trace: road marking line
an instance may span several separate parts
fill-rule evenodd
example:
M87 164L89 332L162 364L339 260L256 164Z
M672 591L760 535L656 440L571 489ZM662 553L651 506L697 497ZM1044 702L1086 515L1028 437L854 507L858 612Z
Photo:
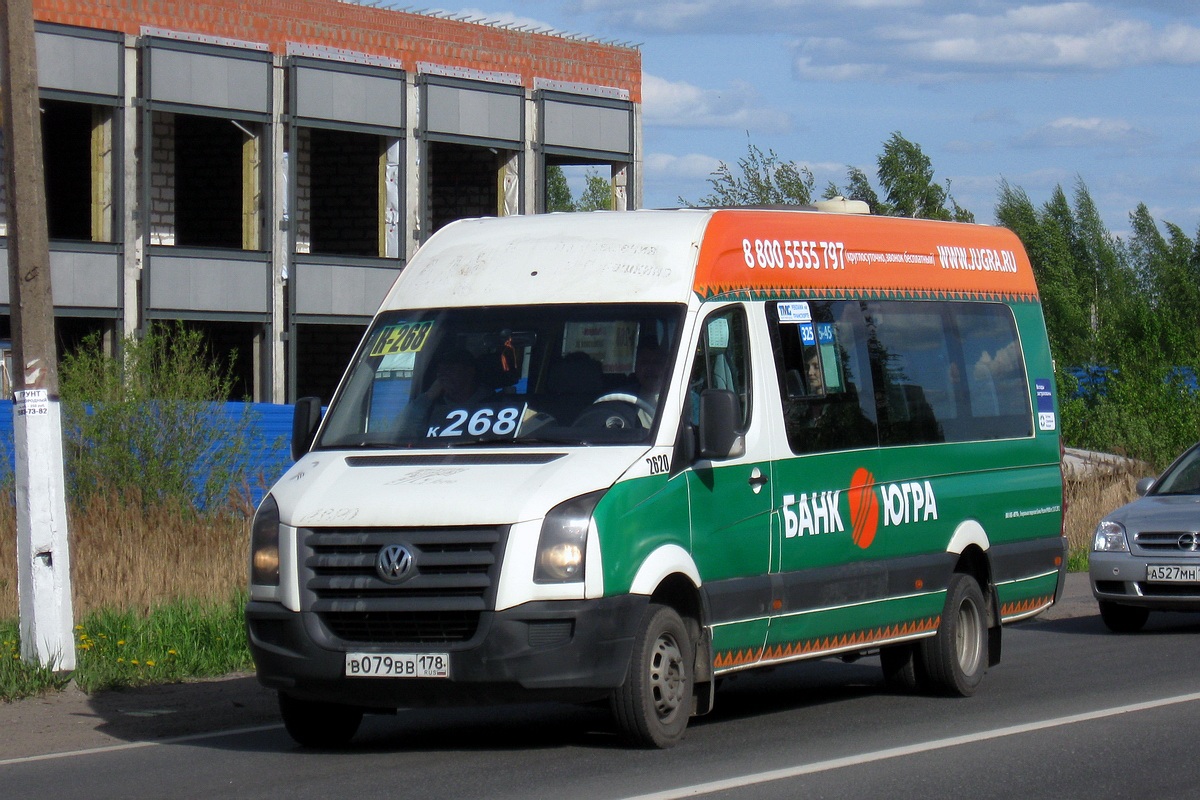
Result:
M1200 692L1178 696L1006 727L979 733L952 737L786 768L628 797L622 800L675 800L777 781L895 758L1059 727L1184 703L1200 701Z
M208 739L282 729L282 725L274 724L182 736L153 741L133 742L71 751L67 751L0 760L0 767L28 763L123 751L164 745L179 744Z

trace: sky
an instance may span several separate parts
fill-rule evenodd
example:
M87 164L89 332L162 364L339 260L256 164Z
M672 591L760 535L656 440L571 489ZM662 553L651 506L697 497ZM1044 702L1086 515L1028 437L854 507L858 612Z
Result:
M694 202L712 190L708 178L722 161L734 166L750 144L813 170L818 196L829 182L845 187L847 166L857 166L873 179L883 144L895 131L919 145L931 161L935 177L978 222L993 223L1000 182L1022 189L1039 208L1059 185L1070 197L1082 181L1112 233L1127 236L1130 213L1144 202L1164 232L1168 221L1195 239L1200 218L1200 7L1198 0L1085 0L1081 2L1023 2L1012 0L477 0L444 10L507 24L527 25L639 46L643 67L644 207L672 207L682 198Z

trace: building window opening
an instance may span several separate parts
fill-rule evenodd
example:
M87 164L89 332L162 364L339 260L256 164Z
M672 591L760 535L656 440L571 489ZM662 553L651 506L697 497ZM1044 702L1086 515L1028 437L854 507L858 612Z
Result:
M328 402L332 397L346 364L350 362L366 329L366 325L340 325L298 324L295 331L296 353L296 375L297 397L316 396Z
M542 206L546 212L612 210L618 207L614 190L614 165L573 159L548 157L542 182L544 196Z
M150 190L153 210L152 242L188 247L216 247L250 250L262 250L262 138L259 124L222 118L185 115L157 114Z
M371 256L396 255L388 251L387 215L380 211L389 207L389 165L391 165L391 182L395 183L395 166L389 157L388 140L378 135L313 128L299 128L297 142L298 148L296 198L298 212L296 250L302 253ZM390 204L394 214L396 199L393 195Z
M479 147L432 141L427 149L428 179L432 229L436 230L460 218L498 216L505 212L501 187L511 161L511 152L488 147Z
M263 325L251 322L188 321L183 324L190 330L200 331L204 338L208 362L231 379L227 396L213 400L241 402L256 398L256 377L259 372L260 341L262 337Z
M41 112L44 161L48 237L55 239L108 242L113 240L113 154L112 113L109 109L84 103L50 100L40 102Z

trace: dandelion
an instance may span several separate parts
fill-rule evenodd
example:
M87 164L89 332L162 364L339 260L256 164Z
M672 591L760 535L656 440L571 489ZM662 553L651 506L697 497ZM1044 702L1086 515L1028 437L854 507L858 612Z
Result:
M168 655L174 656L178 655L176 650L172 649L169 649L171 650L168 650Z
M137 659L133 659L129 662L133 665L139 665L139 661Z
M155 665L155 661L151 660L147 660L144 664L148 667L154 667Z
M118 640L117 644L119 645L117 646L122 646L126 644L126 641L124 640Z
M124 663L125 661L126 660L122 657L120 657L117 659L117 663Z

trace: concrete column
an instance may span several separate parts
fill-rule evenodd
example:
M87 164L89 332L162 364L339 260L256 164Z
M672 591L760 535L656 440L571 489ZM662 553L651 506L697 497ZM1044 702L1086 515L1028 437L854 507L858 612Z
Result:
M524 106L525 110L524 154L523 160L524 172L522 179L521 213L531 214L546 210L541 206L542 166L540 149L534 145L537 140L540 121L537 102L535 102L533 92L527 89Z
M633 108L633 161L627 167L627 210L639 209L643 207L643 165L644 153L642 133L642 108L640 103L634 103ZM632 174L628 175L631 170Z
M141 229L139 208L146 198L139 198L139 143L141 114L135 103L138 93L138 49L136 36L126 36L124 44L124 81L122 110L122 146L121 151L122 199L120 211L120 224L122 232L123 290L122 339L133 338L141 324L141 308L139 302L139 284L142 274L145 240Z
M417 134L420 129L423 110L420 105L421 88L413 81L407 85L407 106L409 110L406 121L408 128L405 144L404 195L404 224L401 230L403 244L400 250L404 253L406 262L412 258L420 243L423 225L429 223L424 220L424 211L421 192L424 176L421 163L422 143Z
M285 315L285 297L289 275L290 251L287 213L288 191L288 157L286 153L286 132L283 118L286 69L277 57L272 76L272 113L271 134L267 161L271 165L270 176L273 187L269 229L271 256L271 320L268 331L260 348L267 363L262 371L269 375L269 391L261 394L275 404L287 401L286 360L286 345L284 335L287 331L287 321Z

